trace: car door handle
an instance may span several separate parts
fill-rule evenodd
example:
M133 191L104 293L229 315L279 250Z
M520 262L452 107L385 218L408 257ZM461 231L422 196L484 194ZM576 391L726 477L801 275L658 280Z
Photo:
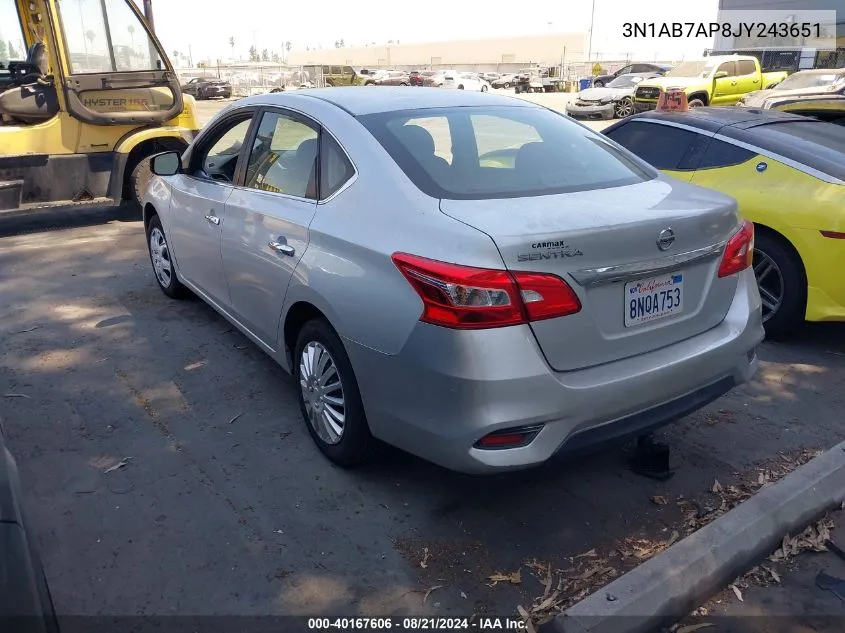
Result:
M218 216L213 215L209 214L210 215L205 215L205 219L212 224L217 225L219 225L221 220Z
M292 256L295 254L295 249L284 241L280 241L272 240L267 244L275 251L285 255Z
M758 79L754 79L753 78L752 83L758 83L759 81Z
M736 86L737 84L737 82L736 81L732 81L731 84L732 86Z

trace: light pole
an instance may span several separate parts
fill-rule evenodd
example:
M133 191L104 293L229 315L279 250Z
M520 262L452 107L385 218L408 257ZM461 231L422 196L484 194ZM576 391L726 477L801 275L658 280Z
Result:
M588 62L590 61L591 57L592 40L593 32L594 21L595 5L595 0L592 0L591 18L589 34L588 51Z

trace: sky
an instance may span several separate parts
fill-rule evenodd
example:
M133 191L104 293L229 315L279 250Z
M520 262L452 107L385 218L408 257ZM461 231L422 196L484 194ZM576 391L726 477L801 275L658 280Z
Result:
M193 61L246 57L252 44L259 50L281 51L284 41L291 41L292 49L329 48L342 38L347 47L372 43L384 44L391 40L407 43L589 31L593 0L520 0L510 3L496 3L467 0L426 0L415 6L408 3L397 4L383 0L321 0L317 3L273 0L251 0L239 2L228 0L153 0L156 31L169 55L175 50L185 54L190 50ZM710 22L716 18L719 0L595 0L592 50L608 54L629 54L633 57L676 56L700 56L713 40L630 39L622 37L622 24L627 21L652 22ZM236 41L233 49L229 44L230 36ZM143 0L135 0L140 7Z

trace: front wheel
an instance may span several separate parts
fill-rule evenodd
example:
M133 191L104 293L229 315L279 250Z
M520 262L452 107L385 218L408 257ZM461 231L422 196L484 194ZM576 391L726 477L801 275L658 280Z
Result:
M633 112L633 102L630 97L626 97L621 100L615 105L614 112L616 117L621 119L630 116Z
M410 85L406 82L402 82L398 85L400 85L400 87L406 87Z
M481 88L481 92L486 92L488 91L488 87L486 85L482 85Z
M704 102L700 99L693 99L688 102L688 106L691 108L700 107L704 107Z
M600 80L597 80L593 82L593 87L600 88L605 86L604 82Z
M182 298L188 294L188 289L177 279L170 248L158 215L154 215L150 220L147 233L147 241L150 258L156 280L161 290L168 296L172 298Z
M790 247L781 240L766 233L758 231L755 237L755 244L753 266L762 302L762 317L767 336L774 338L782 337L791 333L804 322L806 306L807 287L800 258Z
M310 435L321 452L331 461L343 467L350 467L369 461L377 443L370 433L355 375L341 340L331 326L324 319L315 319L305 324L298 335L294 356L294 372L300 387L297 393L301 411Z
M464 86L463 85L459 85L457 88L457 89L462 90L464 90Z
M511 86L510 82L506 82L503 84L503 88L506 89L510 89L511 87Z

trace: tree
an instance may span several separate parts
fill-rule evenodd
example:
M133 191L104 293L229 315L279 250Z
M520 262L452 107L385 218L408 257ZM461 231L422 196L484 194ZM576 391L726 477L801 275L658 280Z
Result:
M335 40L334 45L335 48L340 48L339 41L337 40Z
M88 30L87 30L85 34L86 38L90 41L92 45L96 37L96 33L92 30L90 29Z
M259 55L255 46L254 45L249 48L249 60L253 62L257 61L261 60L260 59Z
M229 44L232 51L232 58L234 58L234 53L235 39L232 35L229 39Z
M262 61L266 61L264 62L270 61L270 55L269 50L265 48L262 52Z
M282 62L281 61L281 57L279 53L274 51L271 58L273 62L278 63Z
M4 60L4 61L9 59L11 58L7 56L7 45L5 41L1 40L0 41L0 60Z
M8 43L8 55L10 60L15 60L19 58L19 52L10 40Z
M339 47L341 48L345 47L345 43L343 38L342 37L339 41Z

